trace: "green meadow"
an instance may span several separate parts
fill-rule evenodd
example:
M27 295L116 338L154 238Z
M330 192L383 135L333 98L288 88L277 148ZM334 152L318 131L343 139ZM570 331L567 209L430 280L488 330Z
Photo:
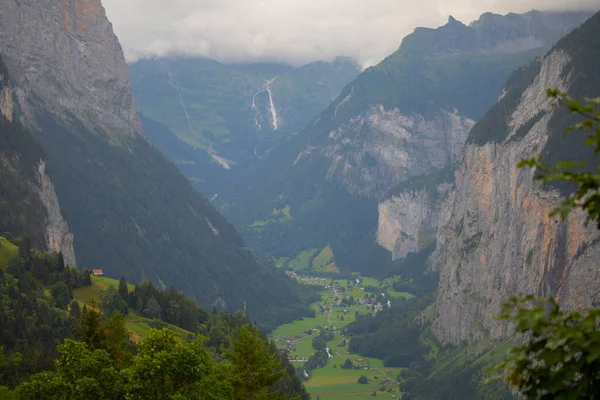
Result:
M5 237L0 236L0 268L3 268L7 266L10 259L18 253L18 247L10 242Z
M119 281L115 279L105 277L101 277L91 276L92 286L75 289L73 292L74 299L78 301L82 306L93 299L98 305L101 300L101 297L104 291L110 286L118 287ZM149 335L151 327L149 324L151 320L146 318L131 310L126 317L126 324L127 328L131 334L132 339L137 342ZM185 338L192 333L175 326L167 324L169 328L178 333L183 338ZM134 290L134 285L128 284L129 291Z
M364 298L365 293L364 288L355 286L355 279L316 279L304 280L299 276L301 282L315 286L322 286L321 299L309 306L318 314L314 317L292 322L281 326L272 332L271 336L280 348L291 346L290 357L308 357L314 354L312 346L312 335L303 335L309 328L333 325L337 329L334 339L327 343L333 357L328 362L326 366L312 371L312 378L304 384L315 400L319 395L321 400L350 399L367 399L371 397L374 390L380 398L399 399L401 394L398 388L397 377L402 368L385 368L382 360L348 354L348 342L343 346L344 340L339 331L349 324L355 321L357 312L363 314L370 313L366 305L334 306L336 296L331 289L325 289L325 286L332 282L341 286L344 290L338 293L338 298L353 296L356 300ZM410 298L411 294L392 291L393 280L379 281L373 278L361 278L360 286L372 286L387 293L389 297L396 299L400 297ZM322 251L315 258L316 248L308 252L302 252L295 260L301 259L305 266L313 257L312 263L322 263L329 256ZM351 359L359 369L342 369L341 367L347 358ZM370 380L368 384L359 384L358 379L362 374ZM321 311L324 305L332 311ZM287 343L290 337L300 338ZM386 391L380 391L383 385ZM295 366L302 365L296 362Z

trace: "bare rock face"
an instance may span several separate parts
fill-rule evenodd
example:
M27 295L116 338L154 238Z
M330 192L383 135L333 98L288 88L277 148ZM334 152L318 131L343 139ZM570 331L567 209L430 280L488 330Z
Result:
M119 42L99 0L0 0L0 52L4 57L15 86L20 110L25 123L31 122L34 97L42 100L46 109L58 115L70 113L93 128L103 128L107 133L134 136L145 135L138 117L136 104L129 87L128 71Z
M45 171L45 161L40 161L38 168L38 181L39 195L42 202L46 209L46 232L47 246L48 250L56 252L62 252L65 263L72 267L77 267L74 248L74 237L67 223L63 217L53 183Z
M0 112L7 120L12 122L14 106L13 101L13 93L10 84L3 85L0 89ZM0 75L0 83L5 79Z
M597 289L600 285L600 277L597 273L597 264L600 248L594 244L598 237L596 227L585 227L583 213L574 211L564 223L558 216L550 217L550 213L561 201L560 193L543 189L540 183L533 181L533 172L529 169L517 169L519 160L540 154L548 139L548 124L555 112L546 96L545 89L549 87L568 90L571 77L568 68L570 56L561 50L556 50L542 59L539 73L522 94L519 101L506 122L510 132L505 140L479 145L472 143L467 145L460 165L455 175L455 190L446 200L441 210L436 249L432 259L440 274L433 332L442 343L478 342L483 339L501 339L510 335L510 326L494 319L501 309L501 304L507 296L522 293L555 298L568 307L588 307L598 303ZM530 121L537 121L522 138L514 137L520 128Z
M33 194L34 191L39 197L39 202L30 199L20 200L37 205L38 216L33 223L38 226L40 232L45 232L45 246L41 243L37 243L46 250L62 252L65 262L72 267L76 267L76 262L73 241L73 235L61 213L57 195L50 177L45 173L45 161L41 159L37 165L31 165L32 169L38 167L35 176L20 175L20 178ZM0 114L9 121L13 122L13 111L14 107L12 85L11 80L7 73L0 73ZM1 149L6 154L0 154L0 166L18 175L19 168L15 168L19 163L22 156L9 145ZM3 60L0 58L0 69L5 70ZM11 188L5 188L10 192Z
M425 174L434 170L443 168L455 161L459 155L469 132L474 123L472 119L462 116L456 111L440 111L434 119L428 119L418 114L404 115L397 109L387 110L381 105L375 105L367 112L356 116L329 133L327 144L318 150L331 160L327 175L327 180L337 180L346 186L350 192L367 197L382 199L394 185L412 176ZM298 154L296 163L315 149L308 147Z
M400 259L412 252L418 252L423 249L435 239L438 223L441 198L448 195L451 189L451 184L443 183L435 188L433 194L425 189L414 191L405 191L393 196L378 205L379 213L377 235L377 241L382 247L391 252L393 259Z

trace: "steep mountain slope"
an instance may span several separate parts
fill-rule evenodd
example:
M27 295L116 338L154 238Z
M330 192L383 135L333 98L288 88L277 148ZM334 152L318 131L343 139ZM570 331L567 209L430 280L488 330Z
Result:
M150 139L159 149L178 165L184 174L201 190L211 193L218 192L241 170L276 143L298 131L309 122L336 97L344 86L359 74L358 64L349 59L339 57L331 62L315 62L299 68L274 63L225 65L213 60L201 58L166 58L141 60L131 65L132 87L139 104Z
M456 188L443 204L434 263L440 271L440 281L437 294L434 334L444 343L477 342L485 338L503 339L511 332L505 324L494 320L505 296L519 292L554 298L567 307L582 307L597 306L600 283L597 272L597 261L600 254L597 229L593 226L584 227L584 215L580 212L572 213L566 221L549 215L569 187L549 187L533 181L531 169L517 169L518 160L541 154L546 162L553 163L559 160L588 160L588 168L599 164L585 145L585 134L563 131L577 120L564 110L552 107L545 94L545 88L558 88L577 98L596 97L600 91L600 79L597 68L600 57L600 12L561 41L542 58L521 69L511 76L499 101L472 130L461 162L455 174Z
M545 89L549 87L564 89L576 97L597 97L600 87L597 67L600 59L600 12L584 24L561 40L544 56L511 74L498 101L473 128L457 167L409 179L392 190L389 198L380 204L379 238L394 237L397 241L383 243L408 265L398 270L406 279L407 272L416 268L424 272L439 272L440 278L437 291L413 300L408 306L387 310L348 326L345 333L350 337L351 349L363 356L378 355L408 368L402 375L400 386L404 396L416 400L447 399L511 399L515 396L500 379L483 384L489 377L487 368L505 361L507 351L520 340L512 337L513 328L494 319L507 296L522 293L553 297L567 308L583 308L598 305L598 279L599 233L595 226L585 227L582 212L573 213L566 221L548 215L571 188L567 185L545 185L534 181L531 169L516 169L520 159L541 154L548 163L564 160L586 160L588 168L595 169L600 162L585 145L585 133L565 132L565 128L580 120L561 108L555 108L547 98ZM426 262L421 255L428 253L418 242L428 243L432 240L438 244L433 256ZM406 253L419 251L407 257Z
M420 28L404 39L399 49L375 67L369 68L343 90L341 94L304 132L273 150L268 158L219 198L227 213L240 227L250 244L287 257L296 249L319 247L334 241L333 250L342 267L367 271L389 258L375 240L378 201L385 199L390 189L407 179L446 168L458 160L468 133L474 124L496 100L510 72L550 47L554 40L582 22L586 15L579 13L552 14L531 12L526 14L501 16L485 14L469 27L451 18L446 25L437 29ZM290 205L292 219L283 220L272 218L272 211L281 209ZM379 243L394 243L394 237L380 238Z
M4 55L13 80L16 114L30 133L40 141L47 156L46 164L54 183L62 208L75 236L75 251L80 264L89 268L103 268L106 274L114 276L125 275L129 281L151 280L163 286L175 286L206 306L219 305L232 310L241 309L246 301L252 317L269 326L281 318L292 317L298 299L293 284L255 260L235 230L146 139L129 86L128 70L120 46L99 0L2 0L0 11L0 53Z
M0 232L7 232L14 236L27 235L36 248L51 251L62 252L65 262L72 266L77 266L73 245L73 236L62 215L55 190L52 182L45 170L46 157L40 144L14 121L14 106L12 88L6 67L0 56L0 183Z

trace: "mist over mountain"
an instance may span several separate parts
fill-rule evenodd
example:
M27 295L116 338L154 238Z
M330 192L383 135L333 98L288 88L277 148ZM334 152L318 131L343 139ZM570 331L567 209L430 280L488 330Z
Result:
M101 269L111 276L124 276L134 283L146 278L163 287L175 286L200 303L235 311L247 306L256 309L255 318L272 327L278 319L291 317L298 302L294 284L272 268L256 261L238 233L147 139L129 83L129 72L120 46L99 0L26 2L10 0L0 10L0 53L5 61L11 80L13 118L42 145L44 156L39 156L39 176L28 179L42 188L42 202L46 197L43 190L56 190L55 205L46 204L49 222L56 220L63 232L51 233L66 239L42 241L36 233L37 244L55 250L68 246L63 252L74 256L81 267ZM278 304L292 312L286 316L269 310ZM67 223L59 225L61 211Z
M600 140L600 15L597 4L501 0L406 3L386 0L201 2L104 1L96 0L0 0L0 399L269 399L400 398L407 400L550 398L591 398L600 391L598 344L600 228L599 158L593 148ZM548 165L563 162L568 173L539 179ZM496 364L503 379L490 380L488 370Z
M339 57L330 62L315 62L296 68L283 64L266 63L225 65L213 60L202 58L166 58L141 60L131 65L132 86L150 141L159 149L202 191L212 196L220 191L237 176L262 157L276 144L297 133L338 96L341 89L359 74L359 66L349 58Z
M392 236L385 237L378 205L394 187L411 178L451 167L460 159L464 143L473 125L500 96L502 87L511 72L544 52L562 35L579 25L590 14L582 13L543 13L535 11L526 14L501 16L486 14L468 26L452 18L439 29L418 29L404 39L399 49L379 64L367 69L343 89L340 95L303 132L275 148L266 159L220 195L217 201L222 204L225 214L235 222L250 245L286 257L306 249L323 248L330 242L339 267L373 274L391 259L377 243L392 251L402 234L396 229L387 230ZM418 250L427 246L429 240L421 239L418 230L409 234L415 243L406 249ZM291 219L274 218L272 212L289 206Z

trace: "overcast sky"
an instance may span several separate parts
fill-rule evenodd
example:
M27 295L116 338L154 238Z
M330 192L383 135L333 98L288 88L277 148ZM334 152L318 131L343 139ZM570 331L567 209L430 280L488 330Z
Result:
M338 55L352 56L364 65L371 65L379 61L398 47L403 37L418 26L435 27L445 24L449 14L467 24L486 11L499 13L524 12L533 9L571 9L575 8L600 9L600 0L103 0L104 6L124 49L128 62L142 57L181 54L202 55L225 62L239 62L268 60L300 64L321 59L330 59Z

